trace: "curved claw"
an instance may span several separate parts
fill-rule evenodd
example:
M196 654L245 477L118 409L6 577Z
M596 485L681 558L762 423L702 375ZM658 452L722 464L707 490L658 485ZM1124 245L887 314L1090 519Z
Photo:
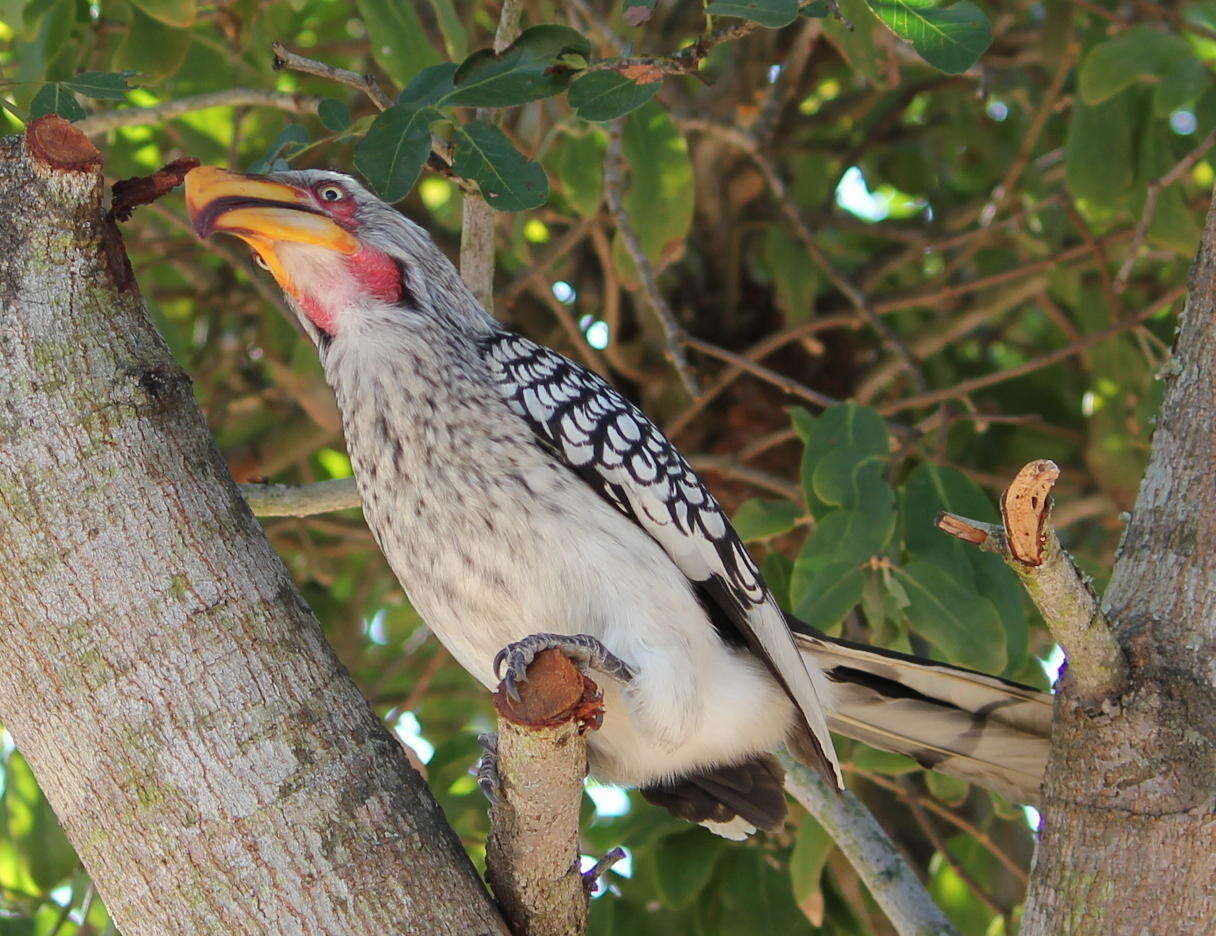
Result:
M494 675L496 679L501 679L501 667L507 656L510 649L510 645L498 651L493 660L492 666Z

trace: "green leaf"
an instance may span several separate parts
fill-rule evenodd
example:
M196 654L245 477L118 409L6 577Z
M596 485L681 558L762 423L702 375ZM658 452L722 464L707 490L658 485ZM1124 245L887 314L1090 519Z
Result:
M603 196L603 165L606 148L606 139L601 131L593 129L586 133L578 135L563 135L551 152L548 164L559 180L564 196L574 210L583 217L592 217L598 212Z
M896 35L911 43L921 57L931 65L948 74L960 74L973 66L992 41L991 25L986 13L968 0L946 7L938 6L936 0L868 0L871 9Z
M433 108L396 104L383 112L374 120L367 133L355 148L354 163L380 197L386 201L394 202L404 197L413 187L431 150L430 123L440 116Z
M864 577L862 568L850 562L828 562L821 564L813 558L808 562L801 556L794 566L790 589L791 608L794 615L804 622L827 633L835 634L844 617L860 602Z
M974 585L972 559L985 556L977 550L941 532L935 525L937 513L946 511L984 522L993 522L998 519L995 505L975 482L953 467L922 463L909 474L904 486L905 543L908 551L914 558L930 560L949 572L964 584Z
M707 13L713 16L724 16L741 18L755 22L769 28L779 28L793 22L798 12L798 0L713 0L706 9Z
M804 509L788 500L750 499L741 503L733 519L735 530L743 541L747 542L766 538L787 532L793 529Z
M926 772L925 779L929 790L935 798L949 805L961 805L966 799L970 791L970 784L965 780L930 770Z
M1198 59L1188 56L1175 63L1166 73L1162 81L1156 85L1153 95L1153 112L1155 117L1167 117L1176 110L1192 106L1212 84L1212 77L1206 65Z
M819 279L816 267L808 262L805 248L796 240L777 227L771 227L765 235L762 244L762 257L775 287L777 304L784 314L785 321L790 325L806 321L813 315Z
M630 172L629 187L623 198L624 207L647 256L655 265L662 267L665 256L682 249L692 222L695 185L686 141L666 111L652 100L627 117L623 134L622 151ZM637 282L637 273L618 236L614 249L614 261L623 278L630 283Z
M569 104L575 109L578 116L589 121L609 121L625 115L649 101L661 86L661 81L639 84L614 71L597 71L583 75L571 84L568 95Z
M449 57L454 60L462 60L468 53L468 35L452 0L430 0Z
M84 118L87 114L76 100L71 90L64 83L52 83L43 86L34 96L30 104L30 118L34 119L49 114L56 114L70 121L76 121Z
M1085 57L1078 72L1078 84L1081 100L1087 105L1093 106L1108 100L1144 77L1163 75L1181 59L1190 57L1188 44L1180 36L1143 24L1132 28L1118 36L1094 46Z
M122 72L82 72L62 82L65 86L76 92L95 99L123 100L131 87L127 80L136 73L130 71Z
M52 810L42 793L27 763L20 753L14 752L9 757L5 773L3 804L7 836L16 846L15 852L23 861L23 871L36 892L47 892L63 882L76 868L77 859ZM14 887L15 882L0 879L0 887Z
M413 4L394 0L357 0L358 11L366 26L373 57L389 77L400 86L404 86L419 70L438 63L441 58L426 37Z
M895 569L893 574L906 591L909 601L906 614L913 629L932 644L948 661L986 672L999 673L1006 667L1006 635L999 613L991 601L959 583L936 565L922 561L913 561L904 567Z
M188 28L194 25L197 13L196 0L132 0L132 3L149 16L170 27L182 29Z
M762 577L781 607L788 610L790 606L789 596L793 565L793 561L783 554L776 552L770 552L760 563Z
M796 902L813 925L820 926L823 921L823 896L820 886L821 877L828 858L835 847L834 840L813 817L808 816L803 821L790 856L789 867L791 883Z
M131 23L122 36L111 60L111 66L117 70L129 70L140 75L143 82L153 84L177 72L184 62L192 40L191 30L171 27L145 14L140 9L133 9Z
M864 455L888 456L889 446L885 422L877 412L849 401L827 410L814 420L804 438L805 446L800 471L802 484L812 507L823 506L814 489L814 474L821 460L836 449L847 448L859 458Z
M351 114L348 106L342 101L327 98L321 101L318 106L318 116L323 126L330 131L339 132L346 130L351 122Z
M585 57L591 54L590 44L583 35L567 27L555 25L542 25L525 30L514 43L500 53L486 48L473 53L458 68L454 77L455 88L442 101L447 105L502 107L515 105L557 94L568 86L572 72L559 66L558 60L563 54L573 53Z
M660 900L667 909L679 910L690 906L712 878L716 859L721 852L721 839L704 830L695 829L664 838L655 849L655 861L656 883Z
M1096 206L1112 207L1132 187L1134 180L1134 123L1130 92L1125 92L1095 106L1087 106L1079 101L1074 104L1068 130L1065 153L1065 168L1068 187L1077 198Z
M491 207L501 211L520 211L544 204L549 194L548 182L542 167L519 152L501 131L484 121L473 121L456 127L455 132L456 142L453 169L457 175L476 181L483 197Z
M423 69L416 74L399 96L397 103L411 105L416 107L439 103L454 87L453 82L457 67L456 63L446 62Z
M878 51L875 34L879 23L864 0L838 0L841 11L851 26L847 26L835 16L828 16L823 22L824 34L838 49L851 66L861 75L871 82L880 83L880 74L878 62Z
M894 508L889 503L872 509L867 505L861 509L846 509L834 510L821 517L800 552L799 560L815 558L836 560L860 565L872 557L883 553L894 532L897 518Z

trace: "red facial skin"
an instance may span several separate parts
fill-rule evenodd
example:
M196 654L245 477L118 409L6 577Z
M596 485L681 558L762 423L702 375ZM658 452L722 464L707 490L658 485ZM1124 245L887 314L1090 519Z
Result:
M396 262L385 253L362 244L356 253L345 258L346 267L359 292L368 297L388 303L400 302L403 291L401 272ZM317 207L343 228L357 235L356 205L342 185L332 182L324 182L314 185L310 193ZM326 307L325 296L298 296L302 309L317 328L331 337L336 334L338 308ZM342 198L330 200L321 195L327 189L336 189L342 193Z

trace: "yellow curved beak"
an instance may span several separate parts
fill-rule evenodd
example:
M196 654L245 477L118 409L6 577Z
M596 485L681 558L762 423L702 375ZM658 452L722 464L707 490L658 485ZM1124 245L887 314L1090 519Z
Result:
M205 238L216 232L231 233L245 241L263 258L280 284L290 290L290 284L275 251L276 244L290 243L325 247L347 255L356 253L360 245L355 237L315 207L310 198L290 185L262 177L235 173L213 167L201 166L190 171L185 177L185 192L188 211L198 235Z

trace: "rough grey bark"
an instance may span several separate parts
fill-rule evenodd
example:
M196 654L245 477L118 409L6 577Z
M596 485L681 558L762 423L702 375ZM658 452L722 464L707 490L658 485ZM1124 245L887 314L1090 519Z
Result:
M1216 621L1216 321L1216 211L1209 210L1171 363L1164 375L1166 391L1153 440L1152 455L1103 603L1128 661L1127 689L1095 710L1081 702L1066 672L1059 688L1052 750L1045 786L1042 832L1030 885L1022 934L1210 934L1216 931Z
M0 717L21 748L125 936L311 934L504 934L497 910L420 777L360 696L229 478L183 375L145 313L116 229L102 219L100 170L58 171L29 157L20 138L0 140L0 654Z

